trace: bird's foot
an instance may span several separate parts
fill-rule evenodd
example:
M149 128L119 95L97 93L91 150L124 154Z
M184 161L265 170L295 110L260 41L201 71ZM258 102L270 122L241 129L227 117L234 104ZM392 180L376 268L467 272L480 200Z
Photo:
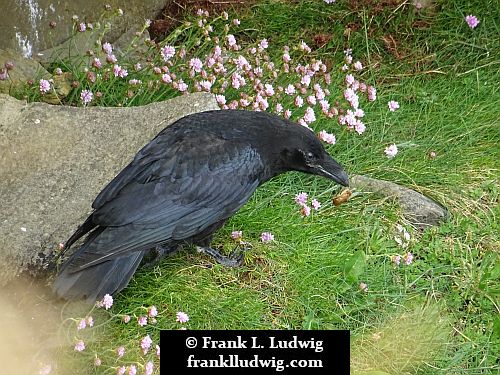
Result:
M223 265L227 267L239 267L243 264L245 251L251 249L251 244L247 243L241 242L242 247L238 246L227 256L222 255L219 251L209 247L196 246L197 251L208 255L215 259L218 263Z
M147 262L142 265L142 267L147 268L151 268L157 264L158 264L161 259L166 255L171 255L173 254L177 251L171 247L166 246L162 245L158 245L149 251Z

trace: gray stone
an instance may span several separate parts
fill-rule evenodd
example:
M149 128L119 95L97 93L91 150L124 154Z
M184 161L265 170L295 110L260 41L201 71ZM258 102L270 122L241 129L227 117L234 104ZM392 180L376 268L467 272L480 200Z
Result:
M351 177L350 182L350 187L359 190L366 190L396 199L403 209L403 213L406 219L419 228L425 228L431 226L437 226L442 222L449 219L450 215L448 210L443 206L418 192L392 182L370 178L365 176L356 175Z
M57 248L59 243L64 242L91 211L91 204L98 193L133 157L135 153L162 129L174 121L188 114L218 108L214 97L207 93L196 93L141 107L117 108L89 107L85 108L58 106L41 103L26 103L0 93L0 285L40 261L38 253L48 254Z

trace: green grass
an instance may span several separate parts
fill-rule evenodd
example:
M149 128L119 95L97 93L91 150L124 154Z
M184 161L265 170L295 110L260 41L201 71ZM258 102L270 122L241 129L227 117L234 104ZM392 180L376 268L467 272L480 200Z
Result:
M279 56L283 44L291 45L302 40L314 46L314 36L320 32L333 36L329 42L312 53L337 68L346 47L354 49L354 57L368 67L361 76L377 86L378 101L365 105L367 131L362 137L344 131L333 121L321 120L316 129L326 129L337 134L337 145L328 148L351 174L363 174L396 182L430 196L449 208L453 218L439 227L421 232L410 228L397 205L378 196L359 191L348 203L335 208L330 200L340 190L323 179L290 172L262 186L243 209L220 230L213 242L228 250L235 246L229 237L232 230L244 230L244 239L253 243L243 268L229 269L213 263L211 259L188 250L176 254L152 269L139 270L126 290L118 295L111 313L119 315L104 327L107 340L97 340L92 347L104 358L117 358L112 351L121 344L131 348L126 362L142 361L136 342L148 332L157 343L160 329L178 329L174 313L185 310L189 315L188 329L350 329L355 344L352 355L358 370L382 370L392 374L493 374L498 372L499 334L499 196L500 124L498 7L490 1L438 1L433 8L416 13L410 4L398 8L385 6L379 11L361 6L351 8L342 2L329 6L320 1L263 1L239 14L242 22L239 38L252 41L267 37L272 48L270 56ZM373 333L400 329L401 335L390 336L393 344L407 349L406 353L420 353L423 357L400 364L390 355L373 362L368 357L378 358ZM394 241L396 223L403 223L411 231L412 241L409 250L416 256L413 265L395 267L389 256L403 252ZM302 218L292 197L302 190L323 202L323 207L309 218ZM157 324L141 328L134 323L119 323L120 314L141 315L149 305L156 305L160 312ZM470 30L462 18L471 12L482 20L477 29ZM426 352L417 346L433 332L442 332ZM382 150L392 142L401 149L395 159L387 159ZM277 241L269 245L257 242L262 231L272 231ZM382 37L390 34L397 43L397 56L386 47ZM160 95L139 97L132 106L167 97L167 91ZM402 107L393 114L386 109L388 100L397 100ZM106 105L120 102L123 89ZM359 289L360 281L369 285L367 294ZM355 30L345 36L346 24ZM422 21L425 27L415 28L415 21ZM109 359L105 366L114 366L117 361ZM431 150L438 154L433 160L428 155Z

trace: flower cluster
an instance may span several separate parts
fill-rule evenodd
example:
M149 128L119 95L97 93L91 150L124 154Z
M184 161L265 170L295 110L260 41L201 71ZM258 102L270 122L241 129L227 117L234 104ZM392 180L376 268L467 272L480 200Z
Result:
M401 224L397 224L396 227L398 233L394 238L397 244L403 249L408 249L411 239L411 237L408 231ZM412 264L413 260L413 254L408 251L402 256L398 254L392 256L391 259L394 264L398 266L401 264L401 261L404 261L405 264L408 265Z
M413 255L411 252L407 252L402 256L398 254L391 256L391 259L393 263L398 267L403 259L405 265L411 265L413 261Z
M311 207L313 208L314 210L319 210L319 208L321 207L321 203L317 199L313 199L311 200L311 207L307 204L308 203L308 194L304 192L299 193L295 196L294 201L300 206L301 213L304 217L307 217L310 216L311 213Z
M138 374L140 369L143 368L142 374L152 374L155 367L154 363L151 359L151 352L158 358L160 357L160 345L155 343L153 338L148 334L137 337L136 345L122 345L114 348L115 358L112 365L117 374L122 374L131 375ZM147 307L142 307L145 313L137 317L138 325L142 326L155 323L159 313L158 308L154 305ZM122 365L116 360L126 359L128 353L135 353L138 349L143 356L144 360L143 364L136 364ZM93 316L89 315L84 318L76 319L72 319L76 324L76 332L95 326ZM108 310L113 306L113 297L107 293L102 299L96 303L96 307ZM84 340L76 337L73 349L77 352L89 351ZM189 316L185 312L179 311L175 317L176 321L182 324L189 321ZM92 360L95 367L106 365L103 359L95 353ZM131 322L131 315L113 315L126 323Z

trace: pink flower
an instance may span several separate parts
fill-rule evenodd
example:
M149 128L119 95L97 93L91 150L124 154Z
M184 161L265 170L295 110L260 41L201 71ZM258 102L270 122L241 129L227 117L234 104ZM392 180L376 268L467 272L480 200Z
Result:
M315 121L316 119L314 111L311 107L307 107L305 113L303 117L305 122L308 124L309 124Z
M277 103L276 106L276 112L277 114L281 114L283 111L283 105L281 103Z
M8 79L9 77L8 70L5 68L0 68L0 81L3 81Z
M398 149L396 145L395 144L391 144L385 148L385 153L388 158L394 158L397 153L398 153Z
M177 318L176 321L182 323L187 323L185 322L189 321L189 316L185 313L181 311L179 311L178 313L177 311L176 318Z
M468 25L471 29L474 29L476 27L477 27L480 22L476 16L472 15L467 15L465 18L465 20Z
M265 90L264 90L266 95L269 96L273 96L275 93L273 86L271 84L267 84L266 82L265 86Z
M319 134L319 138L325 142L329 144L333 145L336 143L336 139L335 135L329 133L324 130L321 130Z
M238 69L242 70L246 69L250 69L251 67L248 61L244 56L240 55L236 60L236 62L235 62Z
M232 20L233 24L233 25L237 26L240 25L240 20L236 18Z
M121 346L117 348L116 351L119 358L123 357L125 353L125 348L122 346Z
M143 326L147 325L147 317L145 316L139 316L137 319L138 324L139 326Z
M361 108L359 108L354 112L354 116L359 117L359 118L364 117L365 113L364 112Z
M290 109L289 109L285 110L285 111L283 115L285 119L289 119L291 117L292 113Z
M289 63L291 60L291 58L289 54L288 53L284 53L282 57L283 62L285 63Z
M295 87L291 84L290 84L285 88L284 92L288 95L292 95L296 92Z
M393 112L397 110L399 107L400 109L399 103L396 101L391 100L391 101L388 102L388 107L391 112Z
M368 86L367 89L368 100L371 101L375 101L377 96L376 95L376 88L372 86Z
M355 79L353 75L351 74L347 74L345 80L347 85L352 85L354 83Z
M89 327L93 327L94 323L93 317L92 316L88 316L90 317L87 317L87 324Z
M135 365L130 365L128 368L128 375L136 375L137 373L137 369Z
M82 351L85 349L85 344L83 340L78 340L80 341L77 341L74 347L74 350L77 351L81 352Z
M226 104L226 99L224 95L220 95L218 94L216 95L215 96L216 100L219 105L223 105Z
M241 240L242 238L242 231L233 231L231 234L231 238L234 240Z
M308 95L306 99L309 104L311 105L315 105L317 102L316 97L313 95Z
M148 316L151 317L155 317L159 314L158 313L156 306L153 305L148 308Z
M46 93L51 89L51 85L49 81L44 79L40 79L39 84L39 88L40 92L45 93Z
M125 366L120 366L122 367L118 367L116 370L116 374L119 375L124 375L126 371L126 370Z
M86 31L86 27L85 23L80 23L78 26L78 31L80 32L84 32Z
M234 47L236 44L236 39L233 34L228 34L227 36L227 40L228 44L230 47Z
M106 56L106 61L109 63L113 63L117 62L117 59L115 55L114 54L110 54Z
M301 205L305 205L307 203L308 195L308 194L304 192L300 192L302 193L298 193L295 197L294 200L297 204Z
M122 67L116 64L113 67L113 73L115 77L118 77L120 74Z
M257 106L255 109L258 110L256 109L260 110L265 111L269 106L268 100L260 95L260 94L261 93L257 94L254 107Z
M311 202L311 204L314 210L318 210L321 206L321 204L318 200L314 199Z
M96 69L100 69L102 67L102 63L99 58L95 57L92 62L92 66L96 68Z
M81 319L78 324L77 326L77 330L81 330L86 328L87 323L85 319Z
M130 322L131 318L129 315L125 315L122 317L122 321L125 323L126 323Z
M260 237L261 242L265 243L270 242L274 240L274 235L272 233L268 232L263 232Z
M359 285L360 290L364 292L368 292L368 287L366 283L362 282Z
M111 44L107 42L103 44L102 45L102 49L107 55L111 55L113 50L113 48Z
M179 80L178 85L178 90L181 92L186 92L188 88L188 85L181 80Z
M302 85L306 86L310 86L309 85L311 81L311 76L307 74L301 77L301 81L300 81Z
M323 1L327 4L332 4L336 2L336 0L325 0Z
M310 53L311 52L311 48L303 41L302 40L299 46L299 48L303 51L307 53Z
M366 128L365 124L362 121L358 120L357 120L354 126L356 132L361 135L362 134L365 132Z
M359 71L363 69L362 63L360 61L356 61L353 65L355 69Z
M298 107L302 107L304 103L304 102L303 98L300 96L296 96L294 101L295 105L296 106Z
M156 354L159 358L160 356L160 346L158 345L156 345Z
M161 79L162 81L163 82L168 84L172 82L172 79L170 74L168 73L164 73L166 74L163 74Z
M201 70L203 66L203 65L202 61L198 58L192 58L189 62L189 67L194 71L199 73Z
M167 45L166 46L162 48L160 52L165 62L171 59L175 54L175 49L173 46Z
M148 361L145 366L144 374L147 375L153 375L154 365L152 361Z
M392 256L391 259L396 266L399 266L401 261L401 256L399 255L394 255L396 256Z
M404 258L403 256L406 265L408 265L412 264L413 260L413 254L411 252L407 252L404 256Z
M82 90L80 97L83 104L86 105L92 101L93 99L93 94L91 91L87 90Z
M239 74L237 73L233 73L231 77L231 81L232 85L235 89L239 89L240 87L245 85L246 83L245 79Z
M310 215L311 210L309 206L305 205L304 204L301 208L301 214L305 217L311 216Z
M147 354L151 346L152 342L152 340L149 335L147 335L141 339L140 345L142 349L144 354Z
M107 311L113 304L113 298L111 295L107 294L105 294L102 300L96 303L96 306L99 307L104 307Z
M207 80L202 80L204 81L199 82L199 84L202 90L208 92L210 92L212 85L212 83L211 82Z
M267 48L268 48L268 43L267 39L264 39L260 41L258 47L259 45L259 49L263 50Z

